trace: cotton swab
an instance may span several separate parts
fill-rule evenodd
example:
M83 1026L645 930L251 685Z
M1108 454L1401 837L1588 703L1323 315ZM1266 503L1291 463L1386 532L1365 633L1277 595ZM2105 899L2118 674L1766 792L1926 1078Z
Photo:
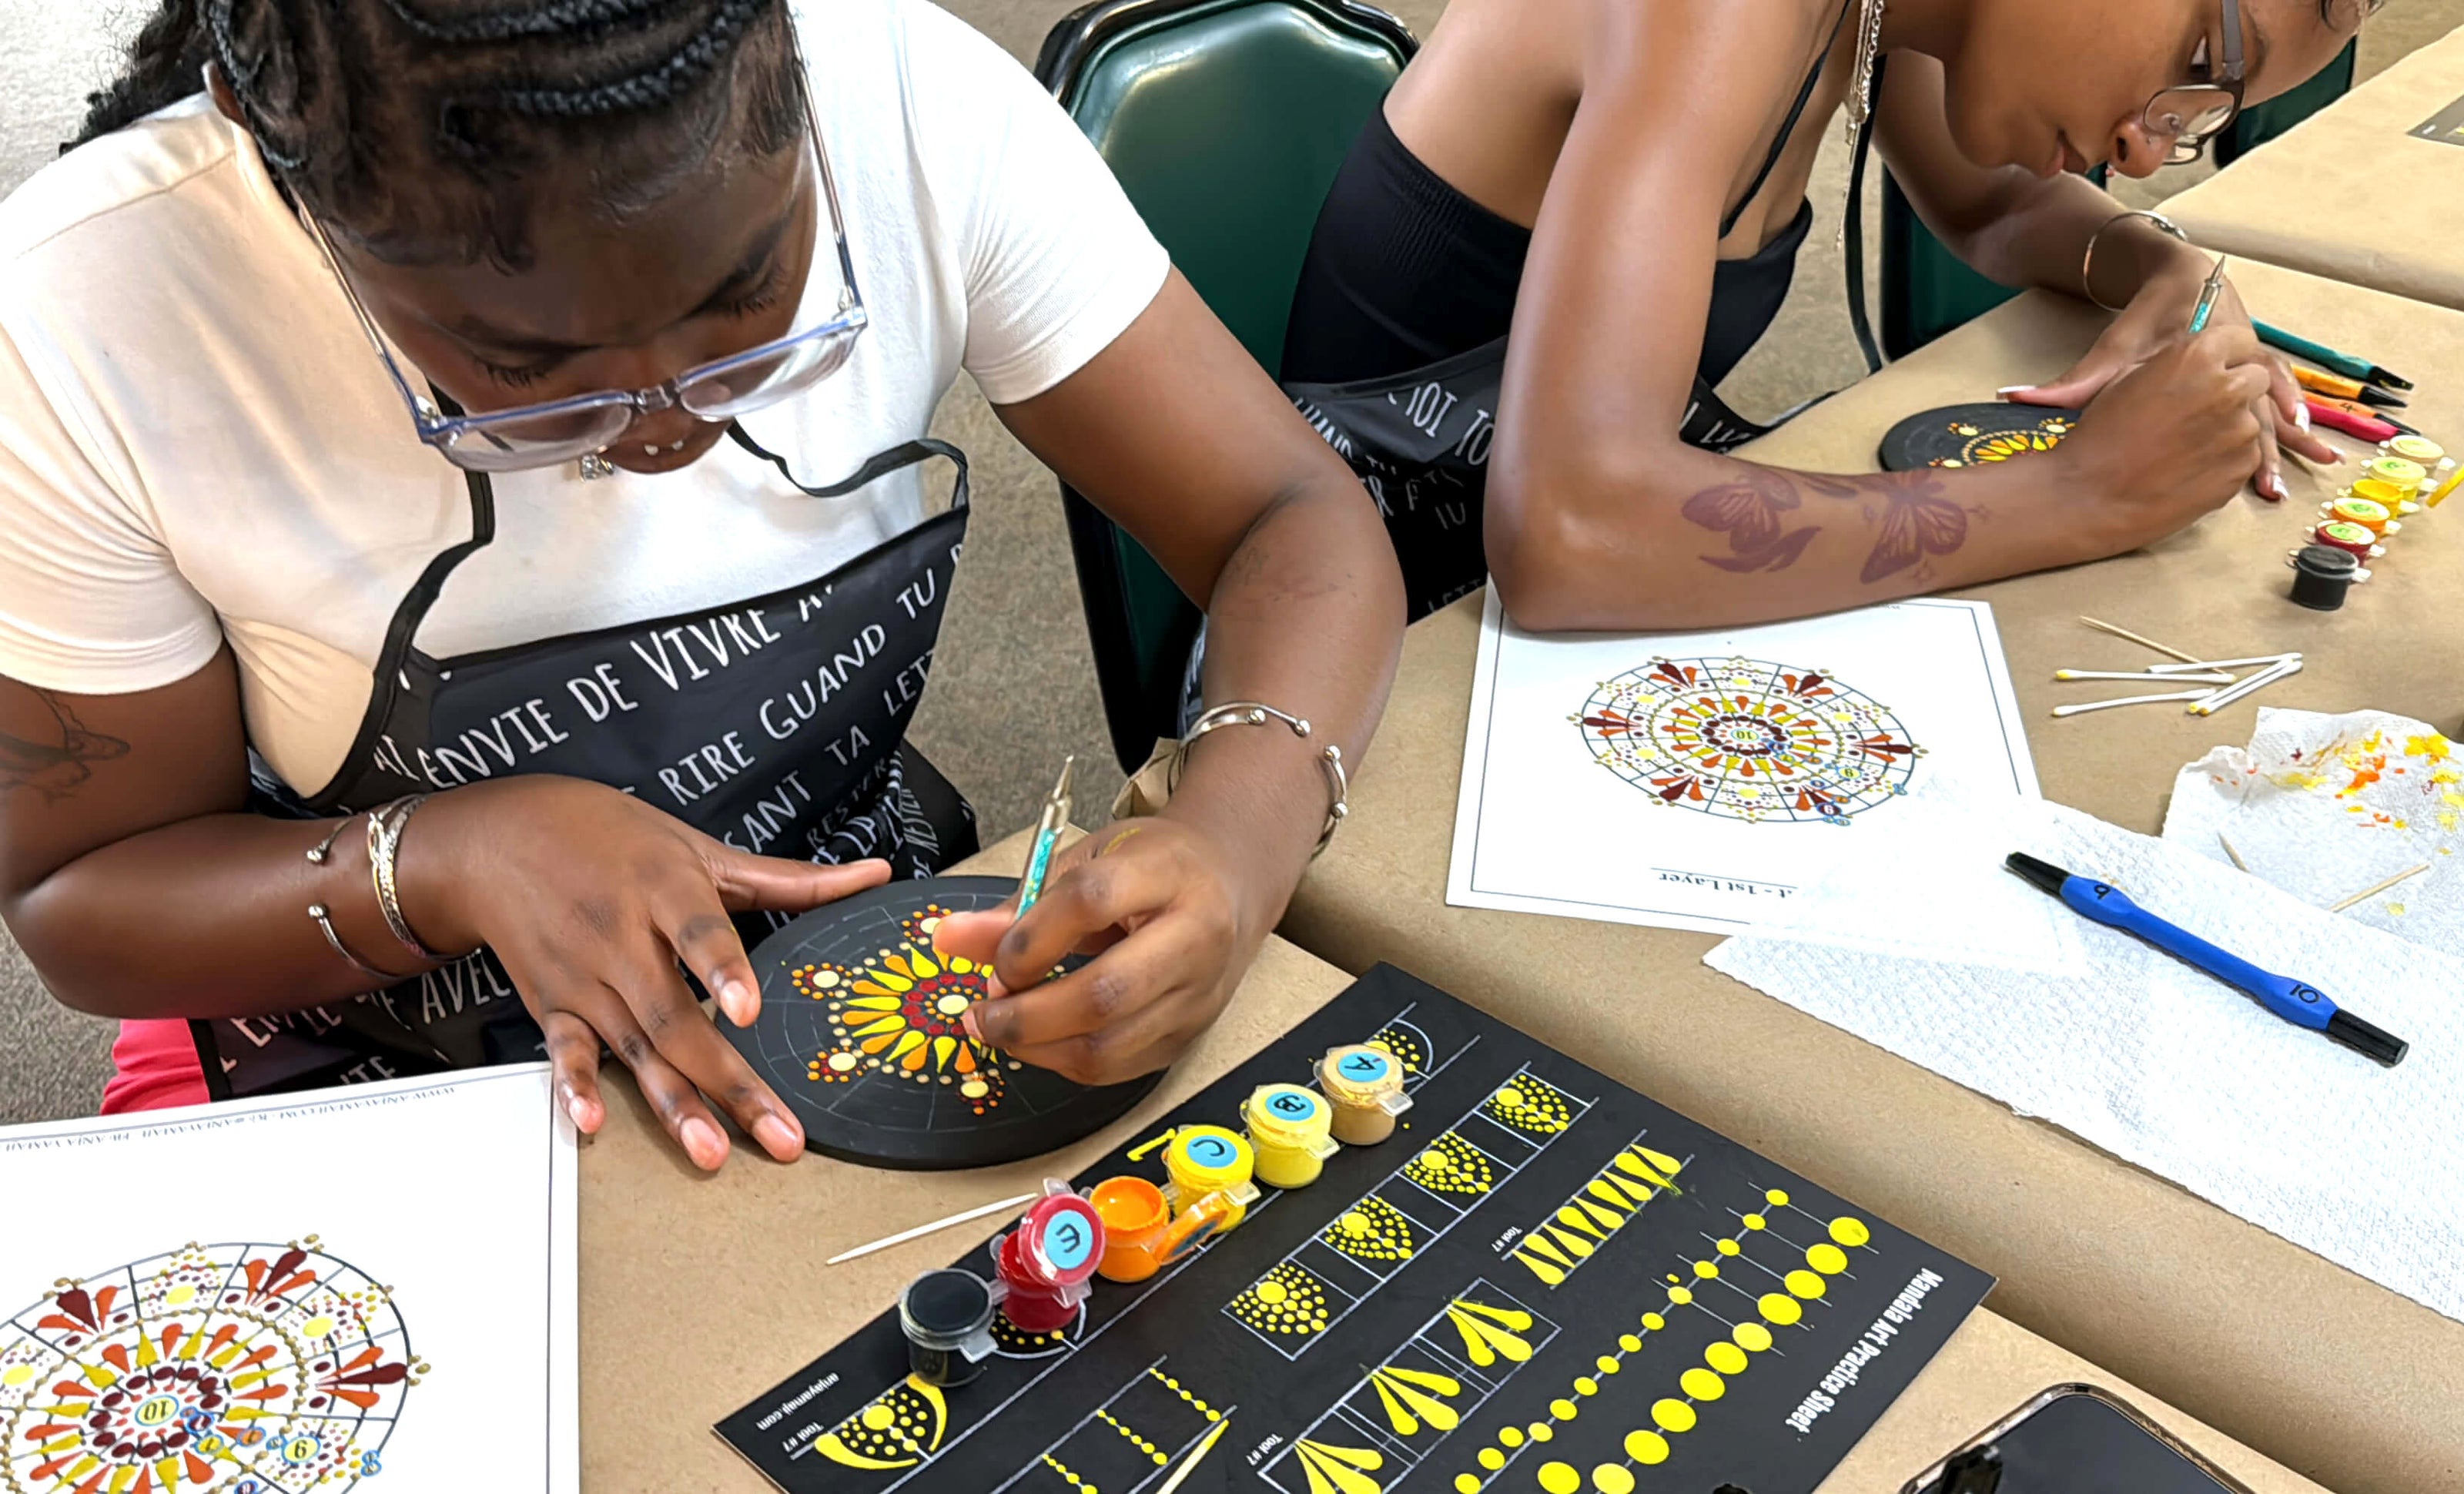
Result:
M2233 684L2235 677L2226 671L2197 672L2185 670L2174 672L2127 672L2072 670L2065 669L2056 670L2054 677L2057 682L2088 681L2121 681Z
M909 1229L841 1253L825 1261L825 1265L835 1265L901 1244L935 1232L1034 1202L1040 1195L1028 1194L1003 1199Z
M2286 659L2299 657L2297 651L2272 655L2225 660L2202 661L2196 664L2185 663L2151 665L2148 669L2149 673L2163 677L2186 677L2193 672L2256 667L2274 667Z
M2197 660L2194 656L2097 619L2081 616L2079 621L2094 628L2137 644L2189 665L2205 668L2205 662Z
M2248 676L2235 685L2211 692L2188 708L2187 714L2204 717L2265 687L2301 671L2303 665L2299 655L2288 657L2275 667Z
M2142 704L2202 700L2214 693L2213 690L2196 690L2175 692L2123 697L2055 707L2051 714L2057 718L2116 707Z
M2341 912L2403 882L2431 869L2431 864L2421 864L2400 873L2332 905L2328 911L2332 912Z

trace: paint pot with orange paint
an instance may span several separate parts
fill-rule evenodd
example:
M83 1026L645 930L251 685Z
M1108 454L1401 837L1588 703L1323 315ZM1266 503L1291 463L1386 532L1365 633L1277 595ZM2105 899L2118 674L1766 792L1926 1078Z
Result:
M1104 1223L1106 1244L1097 1274L1109 1281L1127 1284L1147 1280L1211 1236L1221 1218L1221 1209L1196 1207L1176 1219L1160 1188L1146 1179L1133 1176L1116 1176L1098 1183L1088 1196Z

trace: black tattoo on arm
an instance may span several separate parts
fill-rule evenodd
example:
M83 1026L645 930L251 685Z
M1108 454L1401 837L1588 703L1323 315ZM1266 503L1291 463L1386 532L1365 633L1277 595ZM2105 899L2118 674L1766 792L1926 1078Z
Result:
M1789 517L1802 507L1799 485L1826 497L1851 502L1871 494L1883 499L1881 532L1860 571L1859 580L1869 585L1914 566L1922 568L1931 557L1954 554L1967 540L1969 511L1943 494L1940 477L1927 470L1853 477L1788 474L1772 469L1743 464L1738 478L1696 493L1680 509L1689 523L1727 534L1730 555L1699 557L1706 563L1734 573L1775 572L1793 564L1821 526L1809 524L1789 528Z
M43 707L49 720L40 713L19 732L0 728L0 798L21 788L31 788L50 803L69 797L92 777L92 763L126 756L131 745L123 739L87 730L58 692L20 686Z

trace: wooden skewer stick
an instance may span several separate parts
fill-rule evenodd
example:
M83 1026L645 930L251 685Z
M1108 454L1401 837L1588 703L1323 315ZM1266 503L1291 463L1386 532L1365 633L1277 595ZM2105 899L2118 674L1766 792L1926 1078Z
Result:
M2123 697L2055 707L2051 714L2057 718L2115 707L2140 704L2203 700L2215 692L2211 688L2173 692Z
M2217 837L2220 845L2233 864L2239 869L2247 873L2250 869L2231 842L2219 831Z
M1209 1453L1230 1424L1230 1414L1226 1413L1223 1418L1216 1423L1166 1482L1156 1489L1155 1494L1174 1494L1191 1475L1198 1465Z
M1033 1202L1040 1196L1029 1194L1002 1199L909 1229L841 1253L827 1260L825 1265L835 1265L910 1241L933 1233Z
M2079 621L2094 628L2137 644L2181 662L2204 667L2206 663L2189 654L2097 619L2081 616Z
M2332 905L2328 911L2332 912L2341 912L2403 882L2431 869L2431 864L2424 863L2401 872Z

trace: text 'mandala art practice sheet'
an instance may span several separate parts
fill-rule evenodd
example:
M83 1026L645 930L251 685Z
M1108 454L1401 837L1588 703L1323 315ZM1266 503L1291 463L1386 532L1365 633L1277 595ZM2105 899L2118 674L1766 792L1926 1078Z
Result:
M146 1488L205 1494L307 1494L465 1487L565 1494L577 1489L575 1135L550 1099L547 1065L535 1064L241 1102L0 1130L0 1185L14 1201L0 1246L0 1441L8 1488L40 1494Z
M1911 799L1974 802L2037 797L2035 773L1989 604L1925 598L1812 619L1689 634L1534 636L1507 624L1492 588L1484 614L1448 884L1449 904L1729 934L1785 918L1793 896L1852 860L1890 876L1896 817Z

